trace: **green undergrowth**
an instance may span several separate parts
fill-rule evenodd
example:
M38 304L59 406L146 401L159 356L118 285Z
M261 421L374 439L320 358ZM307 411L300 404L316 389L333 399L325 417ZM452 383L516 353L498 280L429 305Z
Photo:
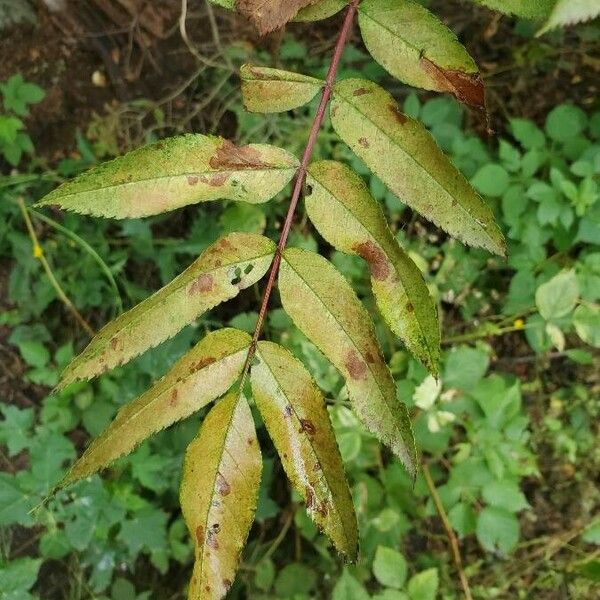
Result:
M413 94L404 98L404 111L420 119L496 212L510 245L507 262L455 243L416 217L325 128L316 154L351 163L368 181L373 195L384 205L394 232L424 273L443 317L444 350L440 381L433 380L376 317L378 333L395 378L399 395L409 404L419 445L461 549L475 598L543 598L558 586L574 598L593 598L600 571L597 548L600 543L597 430L598 382L593 380L600 343L600 115L566 103L551 110L542 124L514 117L500 137L484 141L467 130L464 110L448 98L425 99ZM241 295L234 307L216 309L155 350L97 379L52 394L60 373L86 340L58 299L28 236L16 200L21 196L31 203L61 180L83 170L96 160L92 146L81 136L79 159L64 160L53 172L25 171L0 178L0 262L6 271L7 304L0 314L10 388L0 388L2 467L0 474L0 600L88 598L119 600L183 598L193 557L177 502L181 456L198 429L197 416L156 435L105 473L74 485L40 504L89 440L103 430L121 406L138 395L207 332L227 324L251 332L256 322L261 284ZM268 317L266 336L288 347L309 366L326 396L352 489L362 541L359 564L343 567L289 488L264 428L259 429L265 464L257 518L231 598L424 600L461 597L447 537L422 473L414 486L399 463L380 447L350 412L342 378L275 305ZM32 213L44 254L68 297L96 328L168 281L223 233L241 230L276 235L287 206L285 193L277 201L262 207L231 203L190 208L172 216L114 222L58 213ZM295 111L295 118L249 115L235 108L240 138L282 142L297 155L304 143L312 108ZM375 316L367 271L360 260L331 251L331 259L351 281ZM324 66L308 57L302 45L288 40L281 50L284 62L302 61L304 72L323 76ZM301 214L290 237L292 246L328 250ZM360 51L347 50L341 77L359 74L377 80L385 75L376 67L365 74ZM237 49L231 58L245 59Z

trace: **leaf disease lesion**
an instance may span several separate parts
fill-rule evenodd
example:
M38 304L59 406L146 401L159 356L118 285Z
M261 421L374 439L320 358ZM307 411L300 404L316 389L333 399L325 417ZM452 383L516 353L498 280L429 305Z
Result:
M198 134L178 136L139 149L97 167L58 187L39 202L82 214L119 219L155 215L192 204L222 199L258 204L270 201L294 180L294 189L279 243L253 233L231 233L212 244L187 269L159 291L106 325L64 371L59 387L101 375L164 342L205 313L268 276L254 336L230 327L209 333L148 390L121 409L109 427L93 441L60 484L65 486L107 467L151 435L211 405L185 456L180 501L195 549L195 563L188 594L191 600L223 598L231 588L256 510L262 463L250 402L255 403L292 486L304 500L308 514L346 560L355 561L358 551L357 520L341 457L323 394L306 367L283 346L260 339L274 286L278 287L283 309L345 379L347 394L356 414L370 432L391 450L414 478L419 461L409 410L399 394L379 343L372 318L350 284L329 260L314 252L286 246L302 189L308 217L327 243L339 251L362 258L368 264L374 301L388 327L436 378L439 373L440 327L436 303L420 270L391 231L382 208L361 177L347 165L331 160L310 161L329 104L332 126L339 137L403 202L461 242L504 256L506 245L490 208L443 153L423 125L402 112L392 94L365 78L335 81L340 59L357 14L360 31L373 58L403 83L450 94L477 109L484 105L483 83L476 64L452 32L429 11L412 0L299 0L292 2L253 0L210 0L251 20L261 33L280 28L292 19L309 21L326 18L347 7L326 80L273 68L245 64L240 71L245 108L257 112L287 112L322 96L302 161L283 149L265 144L237 145L223 138Z

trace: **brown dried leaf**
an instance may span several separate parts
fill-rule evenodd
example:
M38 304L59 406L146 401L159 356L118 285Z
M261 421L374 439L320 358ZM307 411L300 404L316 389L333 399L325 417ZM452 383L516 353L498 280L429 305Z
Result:
M239 13L247 17L255 26L260 34L263 35L281 28L294 18L300 10L317 2L319 0L236 0L236 7Z

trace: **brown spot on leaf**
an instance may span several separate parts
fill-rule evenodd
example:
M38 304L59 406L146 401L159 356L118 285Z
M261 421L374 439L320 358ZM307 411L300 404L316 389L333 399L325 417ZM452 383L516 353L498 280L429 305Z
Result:
M373 278L377 280L386 280L390 274L390 268L389 263L384 253L376 244L371 241L367 241L362 243L354 245L352 248L358 255L368 262L371 272Z
M337 113L338 107L336 106L331 108L331 116L333 119Z
M214 550L218 550L219 549L219 545L217 537L218 532L211 528L211 529L208 530L206 542L207 546Z
M229 495L231 492L231 488L229 484L222 474L218 473L216 481L216 488L219 495L223 497Z
M222 187L226 183L230 176L230 174L226 173L219 173L209 176L204 176L201 178L202 182L207 184L213 187Z
M177 389L173 389L171 393L171 395L169 403L171 407L175 407L177 405L178 395L178 391Z
M214 280L212 276L208 274L203 274L195 280L190 287L188 293L191 296L212 291L214 282Z
M119 338L117 337L113 337L111 340L110 345L112 350L115 351L116 351L119 345Z
M375 363L375 359L374 358L370 352L365 353L365 357L366 359L369 364L373 364Z
M366 88L362 87L361 88L357 88L353 93L353 96L358 97L358 96L362 96L370 93L370 90Z
M414 312L414 307L412 303L411 302L407 302L406 307L405 307L407 312L410 313Z
M252 438L248 438L247 441L247 445L249 446L253 446L254 442L254 439Z
M227 592L231 588L232 584L231 580L225 578L222 582L225 589Z
M446 91L452 94L460 101L481 110L485 110L485 88L481 77L479 73L465 73L461 71L441 68L423 56L420 60L420 65L437 83L440 91Z
M399 109L397 105L392 103L387 106L396 120L400 125L404 125L408 121L408 117L403 113Z
M262 161L259 152L255 149L248 146L237 146L228 140L224 140L223 144L219 147L209 163L211 167L216 170L260 169L271 166Z
M358 142L362 147L366 149L370 147L370 143L369 142L365 137L362 137L358 139Z
M306 506L309 511L313 510L315 506L315 495L313 490L310 486L306 486L305 488L306 502Z
M193 186L197 184L199 180L198 176L194 176L191 175L187 176L188 185Z
M198 545L202 544L204 540L204 532L202 527L198 526L196 529L195 533L197 542Z
M292 413L293 415L293 410L292 406L288 404L288 405L285 406L284 411L284 416L287 418L291 417Z
M355 350L351 350L347 354L345 362L345 366L351 378L355 380L365 380L367 377L367 366L364 361L360 358L358 354Z
M307 419L300 419L300 423L301 427L300 429L300 433L306 433L309 435L315 435L316 431L316 428L314 424L311 420Z
M272 0L268 1L262 0L236 0L236 7L239 12L250 20L256 27L260 35L264 35L272 31L279 29L295 17L299 10L316 2L319 0Z
M216 362L214 357L204 357L195 363L195 368L196 370L200 370Z

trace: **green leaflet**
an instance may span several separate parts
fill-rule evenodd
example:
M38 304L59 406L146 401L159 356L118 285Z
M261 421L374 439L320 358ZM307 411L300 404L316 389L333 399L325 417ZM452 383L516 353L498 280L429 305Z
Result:
M151 435L196 412L209 403L225 394L241 375L251 340L247 333L234 329L227 328L209 334L172 367L169 373L143 394L121 409L111 424L99 437L94 440L69 472L61 485L65 485L89 476L108 465L121 456L128 454L140 443Z
M411 0L362 0L359 6L359 23L364 42L371 55L391 74L407 84L425 89L451 93L462 102L483 109L485 104L485 95L483 83L477 66L466 50L458 41L454 33L450 30L435 16L421 5Z
M415 443L407 407L397 399L395 385L390 372L383 358L370 317L346 279L322 256L301 249L289 249L284 252L279 278L279 289L283 306L296 325L326 356L345 378L349 396L356 412L367 428L371 432L397 455L412 475L416 475L417 463Z
M506 14L519 16L524 18L541 20L545 18L549 15L556 0L472 0L478 3L486 6L492 9Z
M346 165L333 161L321 161L310 165L308 183L312 189L305 199L308 215L322 236L340 251L361 256L369 263L373 292L379 308L386 321L394 333L404 340L407 346L428 368L433 373L437 376L440 351L440 331L436 308L422 275L418 268L400 246L390 231L381 208L369 192L362 178Z
M388 92L372 82L360 79L349 79L336 84L331 109L332 124L337 133L381 180L404 202L443 229L465 243L505 256L505 243L501 232L496 224L491 210L444 154L422 124L400 112L398 105Z
M280 456L285 470L293 486L305 501L308 513L315 522L330 538L336 548L353 562L357 556L358 533L355 513L340 454L327 411L324 397L305 367L287 350L276 344L268 342L259 342L256 357L258 361L252 368L251 376L253 397Z
M305 22L312 22L322 20L332 16L343 9L349 3L345 0L322 0L322 1L306 7L301 10L295 18L294 21Z
M294 176L298 163L297 159L285 150L262 144L238 146L223 138L195 134L170 138L136 150L93 168L71 181L65 183L43 198L39 205L57 205L66 210L90 215L123 219L155 215L191 204L221 199L258 203L265 203L282 190Z
M591 20L600 15L600 1L593 2L590 0L558 0L551 13L547 21L538 33L540 35L552 29L559 27L564 27Z
M216 405L206 417L196 438L188 447L184 462L180 498L184 518L195 544L195 563L188 595L189 600L218 600L226 595L234 580L241 553L252 524L257 504L262 468L262 461L250 408L244 395L237 391L229 394Z
M242 81L242 94L245 107L249 112L265 113L284 112L301 106L311 101L322 88L324 84L322 80L292 72L245 64L240 69L240 74Z
M251 286L263 277L269 268L275 252L275 244L267 238L256 234L244 233L234 233L220 239L212 245L185 271L166 286L133 308L108 324L96 335L82 353L72 361L63 374L59 388L78 380L92 378L116 366L126 363L134 357L170 338L209 309L238 295L241 290Z

